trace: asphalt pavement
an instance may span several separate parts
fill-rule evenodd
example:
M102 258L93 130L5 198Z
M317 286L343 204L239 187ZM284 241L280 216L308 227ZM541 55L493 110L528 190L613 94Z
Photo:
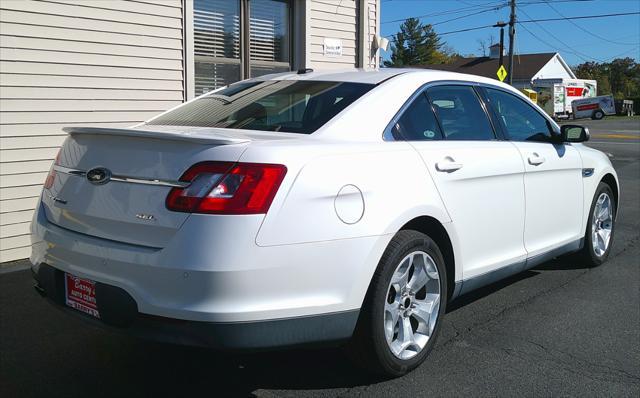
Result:
M592 138L588 145L609 153L621 180L622 199L613 250L608 262L592 270L570 257L559 258L531 270L464 296L449 306L438 341L427 362L410 374L394 380L378 380L355 368L338 349L303 350L245 355L226 355L207 350L153 343L111 333L77 321L52 308L34 292L26 262L4 264L0 269L0 397L63 397L174 396L223 397L231 396L288 397L554 396L640 396L640 119L607 118L601 121L577 121L590 127Z

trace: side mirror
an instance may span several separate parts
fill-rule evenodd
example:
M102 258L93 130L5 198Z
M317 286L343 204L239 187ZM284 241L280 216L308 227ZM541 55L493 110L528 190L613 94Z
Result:
M583 126L575 125L562 125L561 128L561 134L562 142L574 143L585 142L589 140L590 134L588 128Z

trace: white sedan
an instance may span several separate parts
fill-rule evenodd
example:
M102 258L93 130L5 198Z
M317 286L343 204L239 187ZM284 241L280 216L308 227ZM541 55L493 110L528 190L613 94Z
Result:
M566 253L578 252L577 260L590 267L603 263L611 251L619 192L616 173L605 154L580 144L590 137L582 126L559 126L516 89L491 79L439 71L388 69L377 71L318 72L304 70L243 81L192 100L139 125L128 129L72 127L50 173L32 223L33 251L31 258L37 290L68 313L139 336L224 349L252 349L347 341L352 356L373 371L396 377L418 366L432 349L448 303L460 295Z

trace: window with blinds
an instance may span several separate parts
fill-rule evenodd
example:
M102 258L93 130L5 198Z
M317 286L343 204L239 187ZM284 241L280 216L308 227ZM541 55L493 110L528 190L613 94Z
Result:
M272 73L290 70L291 50L290 24L290 9L291 5L289 0L194 0L194 58L195 94L199 95L242 79ZM243 24L248 24L248 34L243 34ZM243 55L248 54L248 58Z
M195 95L200 95L211 90L231 83L240 80L241 73L240 50L240 0L194 0L194 49Z
M290 70L290 62L289 5L287 1L279 0L250 0L250 65L251 77L259 76L264 74L282 72Z

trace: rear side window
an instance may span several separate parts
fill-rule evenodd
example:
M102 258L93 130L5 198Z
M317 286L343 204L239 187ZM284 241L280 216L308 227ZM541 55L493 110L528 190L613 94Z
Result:
M421 141L430 140L437 140L442 139L442 135L436 119L424 94L422 92L405 110L392 129L393 137L397 140Z
M341 82L309 81L283 81L252 81L238 83L195 100L150 121L148 125L171 125L227 128L311 134L356 100L373 88L372 84Z
M469 86L453 85L449 86L440 86L429 88L427 94L439 119L442 130L447 140L491 140L495 138L494 132L491 124L484 110L481 105L478 97L473 88Z
M496 113L503 128L511 140L520 141L549 141L551 134L550 126L546 118L523 100L511 94L499 90L487 88L486 91L491 106Z

